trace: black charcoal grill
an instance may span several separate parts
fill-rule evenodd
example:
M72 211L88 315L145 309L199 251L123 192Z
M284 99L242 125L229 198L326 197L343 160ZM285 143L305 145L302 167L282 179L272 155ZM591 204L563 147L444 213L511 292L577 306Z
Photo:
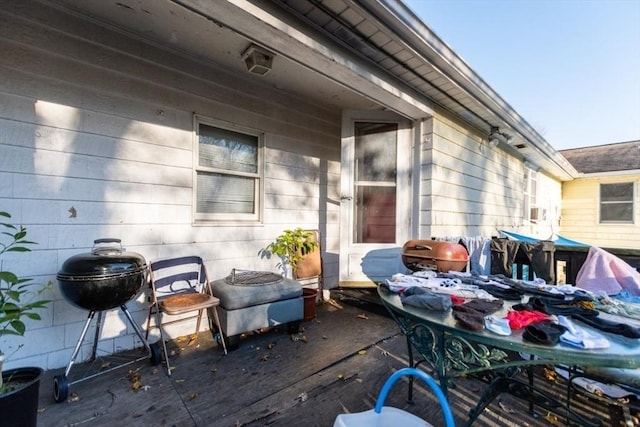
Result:
M64 374L56 376L54 380L54 396L57 403L67 399L69 386L78 382L143 359L147 356L140 357L84 377L73 382L69 382L68 377L91 323L97 311L98 317L90 361L96 361L97 346L103 315L103 311L119 307L123 312L150 354L152 364L158 364L162 358L158 344L149 345L140 328L134 321L126 305L132 299L137 296L145 282L147 267L146 262L142 255L134 252L124 252L119 238L96 239L91 253L78 254L66 260L57 275L58 284L65 299L77 307L89 311L88 317Z

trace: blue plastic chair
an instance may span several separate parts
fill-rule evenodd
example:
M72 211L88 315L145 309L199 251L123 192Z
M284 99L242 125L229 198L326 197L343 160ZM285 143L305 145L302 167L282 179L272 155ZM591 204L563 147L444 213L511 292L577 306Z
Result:
M384 426L395 427L399 426L408 427L423 427L431 425L424 420L416 416L398 408L383 406L388 393L395 382L400 378L404 376L415 376L426 382L430 387L437 397L442 409L446 427L455 427L453 415L446 397L440 387L432 377L420 370L413 368L404 368L397 371L389 377L383 386L380 392L374 409L364 412L348 414L341 414L337 416L333 425L335 427L356 427L375 426L380 427Z

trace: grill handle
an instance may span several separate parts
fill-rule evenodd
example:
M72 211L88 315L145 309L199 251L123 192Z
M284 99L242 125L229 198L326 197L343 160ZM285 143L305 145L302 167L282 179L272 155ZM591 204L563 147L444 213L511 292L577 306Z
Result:
M121 243L121 239L115 238L103 238L94 240L94 244L92 249L92 253L97 254L108 254L121 253L123 252L123 248ZM96 247L97 245L104 244L111 244L114 243L118 245L116 245L100 247L100 248Z
M427 245L415 245L414 249L419 250L424 249L428 250L432 250L433 248Z

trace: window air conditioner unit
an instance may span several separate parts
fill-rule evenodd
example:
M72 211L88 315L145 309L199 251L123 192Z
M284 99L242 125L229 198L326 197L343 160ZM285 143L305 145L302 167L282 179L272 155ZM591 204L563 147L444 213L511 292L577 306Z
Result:
M541 208L537 207L534 207L530 209L530 221L533 222L538 222L545 221L546 219L546 209Z

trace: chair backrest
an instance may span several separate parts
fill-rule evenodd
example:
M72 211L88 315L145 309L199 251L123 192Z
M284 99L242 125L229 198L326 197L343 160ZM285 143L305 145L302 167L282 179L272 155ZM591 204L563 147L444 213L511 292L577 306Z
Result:
M316 248L311 252L305 255L303 259L297 262L297 268L294 277L297 280L314 279L319 282L321 281L322 273L322 263L319 230L304 230L311 233L312 233L313 238L317 243Z
M149 263L151 283L155 293L158 298L179 293L192 292L201 292L203 288L208 286L208 279L206 269L202 258L198 256L184 256L186 257L171 258L155 260Z

